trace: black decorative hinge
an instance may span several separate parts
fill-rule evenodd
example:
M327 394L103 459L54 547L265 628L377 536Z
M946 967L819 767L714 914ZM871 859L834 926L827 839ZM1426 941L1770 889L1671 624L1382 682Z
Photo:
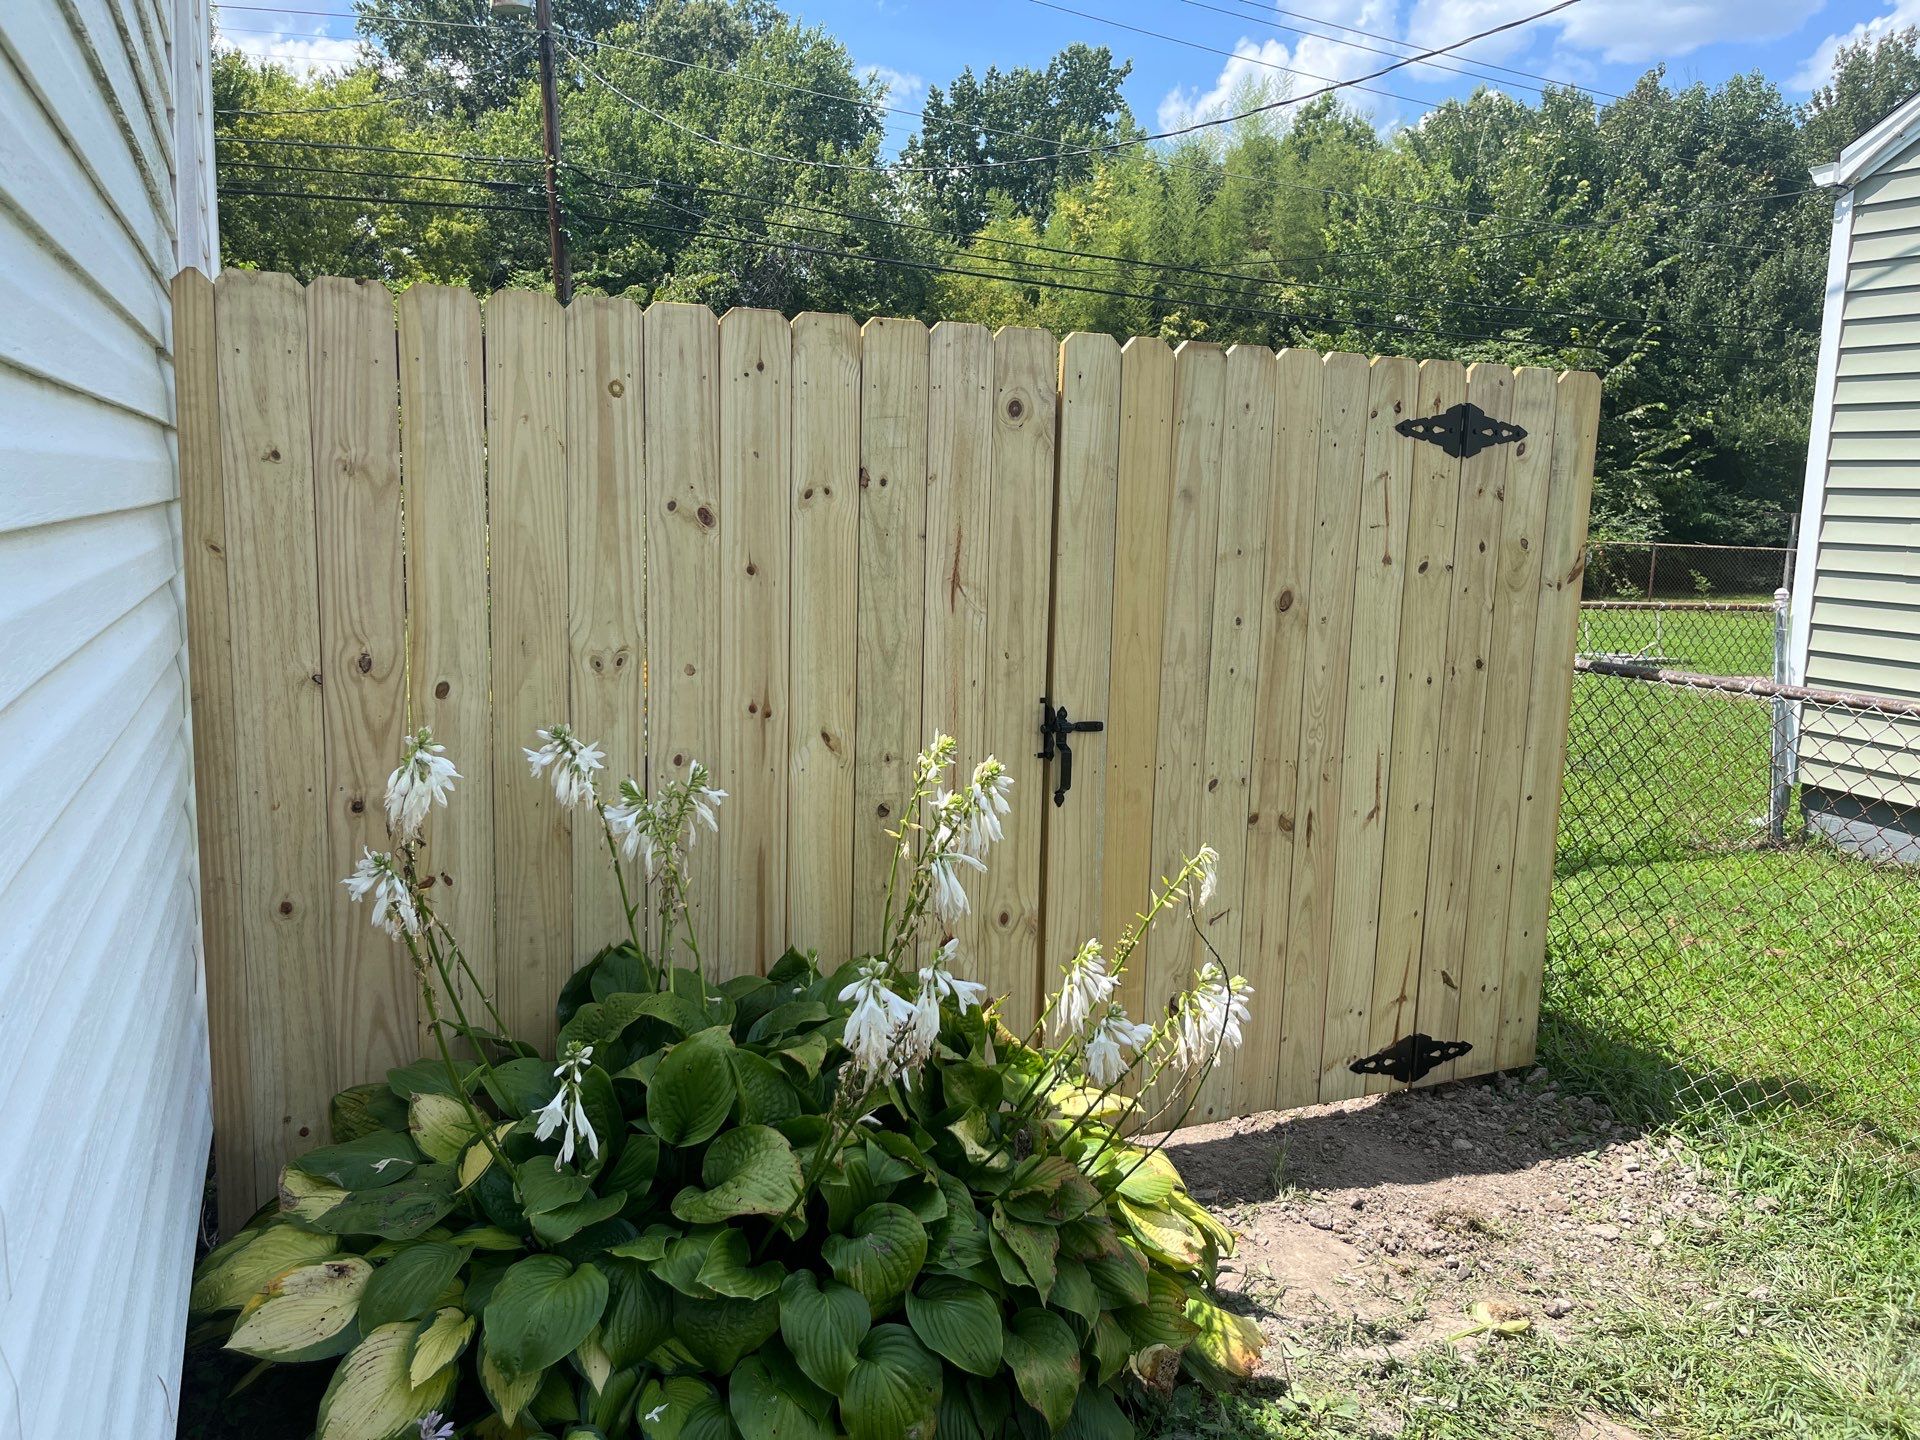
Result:
M1439 445L1449 455L1456 458L1469 458L1494 445L1512 443L1526 438L1527 432L1520 426L1494 419L1469 401L1455 405L1438 415L1400 421L1395 428L1400 434Z
M1070 736L1075 733L1097 733L1103 731L1104 723L1100 721L1071 721L1066 706L1053 707L1048 697L1042 696L1041 701L1043 713L1041 725L1043 748L1036 758L1051 762L1058 756L1060 764L1053 796L1056 807L1064 805L1066 793L1071 788L1073 760Z
M1473 1049L1472 1043L1461 1041L1438 1041L1423 1033L1413 1033L1375 1054L1353 1062L1348 1067L1352 1073L1363 1075L1381 1074L1401 1083L1411 1083L1423 1077L1439 1065L1463 1056Z

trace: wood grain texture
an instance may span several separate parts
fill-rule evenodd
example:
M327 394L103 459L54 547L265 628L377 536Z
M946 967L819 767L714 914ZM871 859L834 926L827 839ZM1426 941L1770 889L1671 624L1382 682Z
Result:
M1347 1067L1368 1053L1392 771L1392 736L1399 668L1402 588L1407 569L1407 541L1413 443L1394 429L1417 402L1417 367L1411 359L1375 358L1370 373L1342 755L1340 846L1333 901L1334 925L1318 1093L1322 1102L1363 1094L1364 1082Z
M1364 1053L1373 1054L1414 1031L1431 849L1434 788L1439 766L1439 730L1445 684L1446 648L1454 563L1454 539L1462 472L1461 463L1436 445L1414 444L1411 455L1411 487L1397 657L1398 681L1394 694L1391 771L1373 981L1373 1008ZM1440 414L1466 399L1466 372L1456 362L1428 361L1420 364L1415 415ZM1371 1076L1365 1087L1370 1094L1383 1092L1395 1083L1383 1076Z
M436 813L428 827L422 867L437 878L433 907L458 937L480 988L497 992L494 937L494 819L492 774L486 760L493 752L488 614L486 473L481 319L477 301L469 290L417 285L400 296L399 315L402 464L407 520L411 726L428 726L464 775L456 804ZM442 1004L458 1003L472 1020L480 1017L475 986L461 985Z
M1544 368L1523 368L1514 373L1508 411L1502 412L1527 432L1527 437L1508 447L1503 513L1487 661L1487 694L1481 728L1481 776L1475 800L1475 856L1468 896L1468 946L1464 955L1458 1038L1475 1048L1453 1066L1456 1078L1497 1069L1518 808L1531 688L1536 620L1539 613L1542 533L1548 506L1557 376Z
M1215 542L1211 576L1211 623L1199 830L1186 845L1212 844L1218 853L1216 895L1201 923L1210 951L1195 942L1186 958L1195 969L1217 953L1229 976L1239 975L1258 991L1273 988L1273 977L1245 951L1249 903L1246 856L1261 641L1258 627L1267 578L1268 513L1271 505L1277 362L1274 353L1261 346L1237 345L1227 352ZM1224 1050L1188 1118L1195 1123L1230 1113L1237 1067L1261 1062L1253 1056Z
M656 791L671 779L684 779L695 760L713 767L722 736L722 548L719 458L719 336L716 318L704 305L656 304L646 311L644 368L646 407L648 720L649 786ZM693 866L689 898L694 921L709 942L726 894L725 882L710 850ZM716 784L729 789L729 776L716 769Z
M1227 356L1218 345L1186 341L1175 354L1171 489L1167 526L1167 556L1161 650L1152 845L1153 885L1173 876L1185 857L1204 843L1206 758L1196 737L1205 736L1212 641L1213 595L1209 580L1216 558L1227 383ZM1190 985L1196 944L1182 911L1175 909L1141 948L1133 963L1141 967L1145 990L1140 1014L1160 1016L1168 999Z
M966 753L995 755L1013 779L1015 802L975 893L981 977L992 994L1008 996L1003 1013L1008 1024L1023 1033L1038 1015L1041 923L1042 809L1045 804L1045 768L1037 756L1039 700L1046 683L1049 595L1054 505L1058 349L1052 337L1039 329L1005 329L993 340L993 417L991 435L991 515L987 554L986 641L982 727L977 736L961 736Z
M256 1196L272 1195L281 1159L326 1140L326 1104L336 1086L333 1029L344 1020L333 1012L328 971L329 915L340 894L327 854L321 663L305 304L300 287L287 276L229 270L216 285L222 449L235 707L234 752L226 761L235 779L241 869L237 894L245 974L246 1033L225 1038L248 1047L246 1117L252 1166L234 1179Z
M1468 928L1487 673L1509 446L1494 446L1463 462L1439 744L1444 759L1435 786L1427 899L1416 1029L1440 1040L1454 1039L1458 1028ZM1468 400L1494 416L1506 415L1512 388L1512 370L1483 363L1468 371ZM1452 1078L1451 1063L1431 1071L1424 1084Z
M548 784L531 777L523 750L536 744L535 731L576 715L569 634L569 519L571 414L569 328L583 323L599 302L588 299L568 313L551 297L534 291L505 291L487 300L484 317L492 583L493 700L492 766L497 808L495 897L500 1009L509 1026L535 1044L550 1044L555 1030L554 998L579 958L603 939L574 936L573 826ZM611 889L603 872L594 878Z
M261 1201L254 1150L246 949L240 899L243 886L237 779L233 768L237 730L219 372L222 350L217 333L215 286L200 272L186 269L173 282L176 405L199 867L201 936L205 970L207 1023L212 1062L215 1164L232 1182L219 1188L219 1226L224 1235L238 1230Z
M1076 334L1065 340L1060 354L1059 466L1053 553L1051 662L1045 690L1053 705L1068 707L1071 717L1106 720L1111 715L1116 509L1119 482L1123 395L1121 347L1109 336ZM1075 763L1072 789L1063 806L1053 806L1050 792L1060 783L1059 766L1043 767L1038 788L1022 802L1041 811L1044 838L1044 927L1040 949L1040 990L1051 990L1066 959L1090 937L1102 934L1104 865L1110 727L1106 733L1074 737Z
M785 500L791 515L788 688L786 928L790 943L834 960L851 954L855 839L855 745L857 725L862 363L860 327L848 316L808 313L796 317L791 327L792 471Z
M855 952L870 953L880 945L887 881L898 846L893 839L911 785L912 760L922 744L927 580L929 333L917 320L875 318L862 331L860 503L856 663L854 882L851 916Z
M1308 583L1309 626L1303 672L1301 736L1285 985L1285 1012L1280 1046L1277 1103L1282 1107L1314 1103L1318 1098L1324 1024L1329 986L1343 806L1343 749L1369 387L1368 363L1358 355L1332 354L1324 362L1311 576Z
M1105 717L1100 934L1109 947L1118 944L1142 907L1155 880L1153 838L1171 501L1175 367L1172 349L1157 339L1133 338L1122 349L1120 359L1120 423L1113 539L1109 702ZM1122 975L1118 998L1134 1017L1145 1015L1147 966L1145 952Z
M1500 1032L1495 1059L1500 1068L1529 1064L1534 1057L1548 914L1567 739L1573 673L1571 662L1577 636L1600 401L1599 378L1586 372L1567 372L1558 377L1547 510L1542 535L1537 622L1515 825L1515 856L1508 919Z
M406 611L401 553L401 487L396 334L392 295L384 285L321 277L307 289L310 400L316 517L329 863L334 876L349 875L365 849L389 848L384 802L386 778L399 757L405 726ZM344 1020L334 1033L334 1070L342 1085L372 1081L414 1057L418 1001L411 967L389 938L338 903L328 906L333 1008ZM484 755L468 755L466 766L484 764Z
M720 322L720 512L722 516L720 738L711 763L731 797L711 860L720 866L728 903L706 918L716 976L763 973L787 948L787 844L789 611L791 524L791 331L777 310L733 309Z
M1253 1113L1276 1104L1278 1054L1284 1027L1301 751L1303 672L1307 644L1320 453L1323 365L1320 354L1291 348L1275 357L1275 416L1268 468L1267 573L1258 620L1260 646L1243 891L1248 912L1241 929L1247 979L1256 987L1243 1055L1233 1070L1230 1101L1235 1113Z

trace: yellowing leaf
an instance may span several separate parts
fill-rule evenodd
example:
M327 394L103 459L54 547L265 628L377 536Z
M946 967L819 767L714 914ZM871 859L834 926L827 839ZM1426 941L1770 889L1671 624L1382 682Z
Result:
M1252 1377L1265 1344L1259 1328L1250 1318L1227 1311L1204 1296L1197 1286L1189 1286L1186 1315L1199 1329L1184 1353L1187 1366L1206 1387L1215 1391L1234 1387Z
M374 1267L358 1256L343 1256L290 1271L274 1280L258 1303L250 1306L228 1342L228 1348L258 1358L286 1362L322 1358L346 1348L352 1337L347 1332Z
M424 1384L413 1385L409 1372L413 1338L417 1327L414 1323L400 1322L378 1327L341 1360L319 1405L316 1440L391 1440L434 1410L443 1408L452 1396L457 1370L450 1365L430 1376Z
M476 1140L467 1146L459 1161L458 1176L459 1181L458 1192L464 1192L481 1178L493 1161L493 1151L483 1142ZM495 1128L494 1141L496 1145L503 1141L517 1122L508 1122Z
M438 1311L433 1318L419 1333L414 1342L409 1368L409 1382L416 1387L422 1385L440 1370L452 1364L464 1351L474 1332L477 1320L456 1308L446 1308Z
M613 1369L612 1362L603 1342L601 1330L597 1324L573 1353L582 1373L587 1379L596 1393L603 1391Z
M413 1096L408 1107L408 1127L414 1141L424 1153L437 1162L450 1163L457 1159L465 1145L475 1137L476 1129L466 1107L453 1096L423 1091Z
M1142 1205L1138 1206L1116 1197L1114 1205L1141 1245L1151 1256L1177 1268L1192 1269L1200 1264L1205 1248L1201 1232L1185 1217L1172 1211Z
M508 1425L512 1424L538 1393L545 1376L545 1370L534 1370L523 1374L511 1376L498 1365L489 1349L483 1343L479 1372L483 1390ZM320 1436L316 1440L330 1440L330 1437Z
M285 1271L323 1259L338 1250L337 1237L307 1232L288 1225L271 1225L258 1231L244 1232L210 1254L196 1273L190 1299L190 1309L198 1315L238 1308Z
M278 1192L281 1213L298 1219L310 1221L319 1219L346 1199L349 1191L319 1178L290 1167L282 1170Z

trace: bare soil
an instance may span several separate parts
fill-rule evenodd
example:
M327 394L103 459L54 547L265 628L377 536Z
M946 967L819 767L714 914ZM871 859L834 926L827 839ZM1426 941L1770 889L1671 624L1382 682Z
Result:
M1519 1321L1547 1340L1571 1338L1609 1297L1692 1283L1672 1249L1676 1235L1721 1224L1721 1201L1681 1152L1618 1123L1603 1105L1560 1092L1542 1070L1523 1080L1502 1076L1212 1124L1183 1131L1167 1147L1196 1198L1214 1208L1243 1238L1220 1276L1220 1291L1256 1318L1267 1336L1266 1377L1310 1392L1355 1395L1379 1434L1398 1429L1370 1382L1392 1374L1428 1346L1450 1345L1465 1356L1503 1337L1476 1330L1470 1309L1483 1302L1497 1321ZM1563 1433L1600 1440L1632 1440L1635 1433L1594 1414Z

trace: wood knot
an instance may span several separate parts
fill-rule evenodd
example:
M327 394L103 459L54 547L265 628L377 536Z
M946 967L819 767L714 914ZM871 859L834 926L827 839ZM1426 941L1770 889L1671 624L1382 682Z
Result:
M1017 396L1009 399L1007 406L1007 413L1010 419L1018 421L1025 414L1025 406L1022 399Z
M1418 573L1425 574L1429 568L1431 562L1423 559L1416 568Z
M814 489L810 486L803 489L800 497L802 501L807 501L812 499L814 494Z
M746 574L751 577L757 575L758 571L756 562L749 561L745 568Z
M1275 601L1276 612L1283 613L1291 609L1294 603L1294 593L1290 588L1282 591Z
M449 697L451 690L450 682L442 680L436 684L434 691L435 698L444 700Z
M696 672L696 668L691 662L684 665L684 675L691 678Z
M263 460L270 462L279 462L281 459L281 452L278 447L274 447L267 450L263 455Z
M373 667L373 659L370 653L363 651L356 660L357 667L362 674L370 673Z
M759 705L757 701L753 701L748 703L747 712L751 715L757 715L759 712Z
M1011 922L1011 916L1008 911L1002 910L998 916L998 924L1003 927L1008 926Z
M764 360L757 360L754 368L756 372L764 372L765 368L765 364Z
M1277 821L1277 829L1284 834L1293 834L1295 827L1294 816L1282 814Z
M290 900L282 900L279 905L279 913L284 916L292 915L295 908L294 903Z
M319 672L315 672L310 675L311 682L317 686L323 685L323 675Z
M302 1139L310 1137L310 1127L306 1126L300 1126L297 1131L298 1136Z
M1521 537L1518 543L1520 549L1524 552L1530 550L1530 539L1527 537Z
M871 477L867 466L861 466L859 470L859 484L862 489L870 488L871 484Z
M687 763L687 757L682 753L676 753L673 758L672 763L675 767L684 767Z
M706 528L712 528L715 522L714 514L708 506L702 504L696 512L699 523Z
M876 808L877 817L883 820L889 818L891 813L889 804L881 803Z
M354 797L349 804L349 809L352 814L359 815L365 812L366 806L364 798L358 797Z
M608 394L614 398L621 398L625 392L624 382L617 378L610 381L607 386Z
M670 500L667 503L665 508L670 513L677 511L677 500Z

